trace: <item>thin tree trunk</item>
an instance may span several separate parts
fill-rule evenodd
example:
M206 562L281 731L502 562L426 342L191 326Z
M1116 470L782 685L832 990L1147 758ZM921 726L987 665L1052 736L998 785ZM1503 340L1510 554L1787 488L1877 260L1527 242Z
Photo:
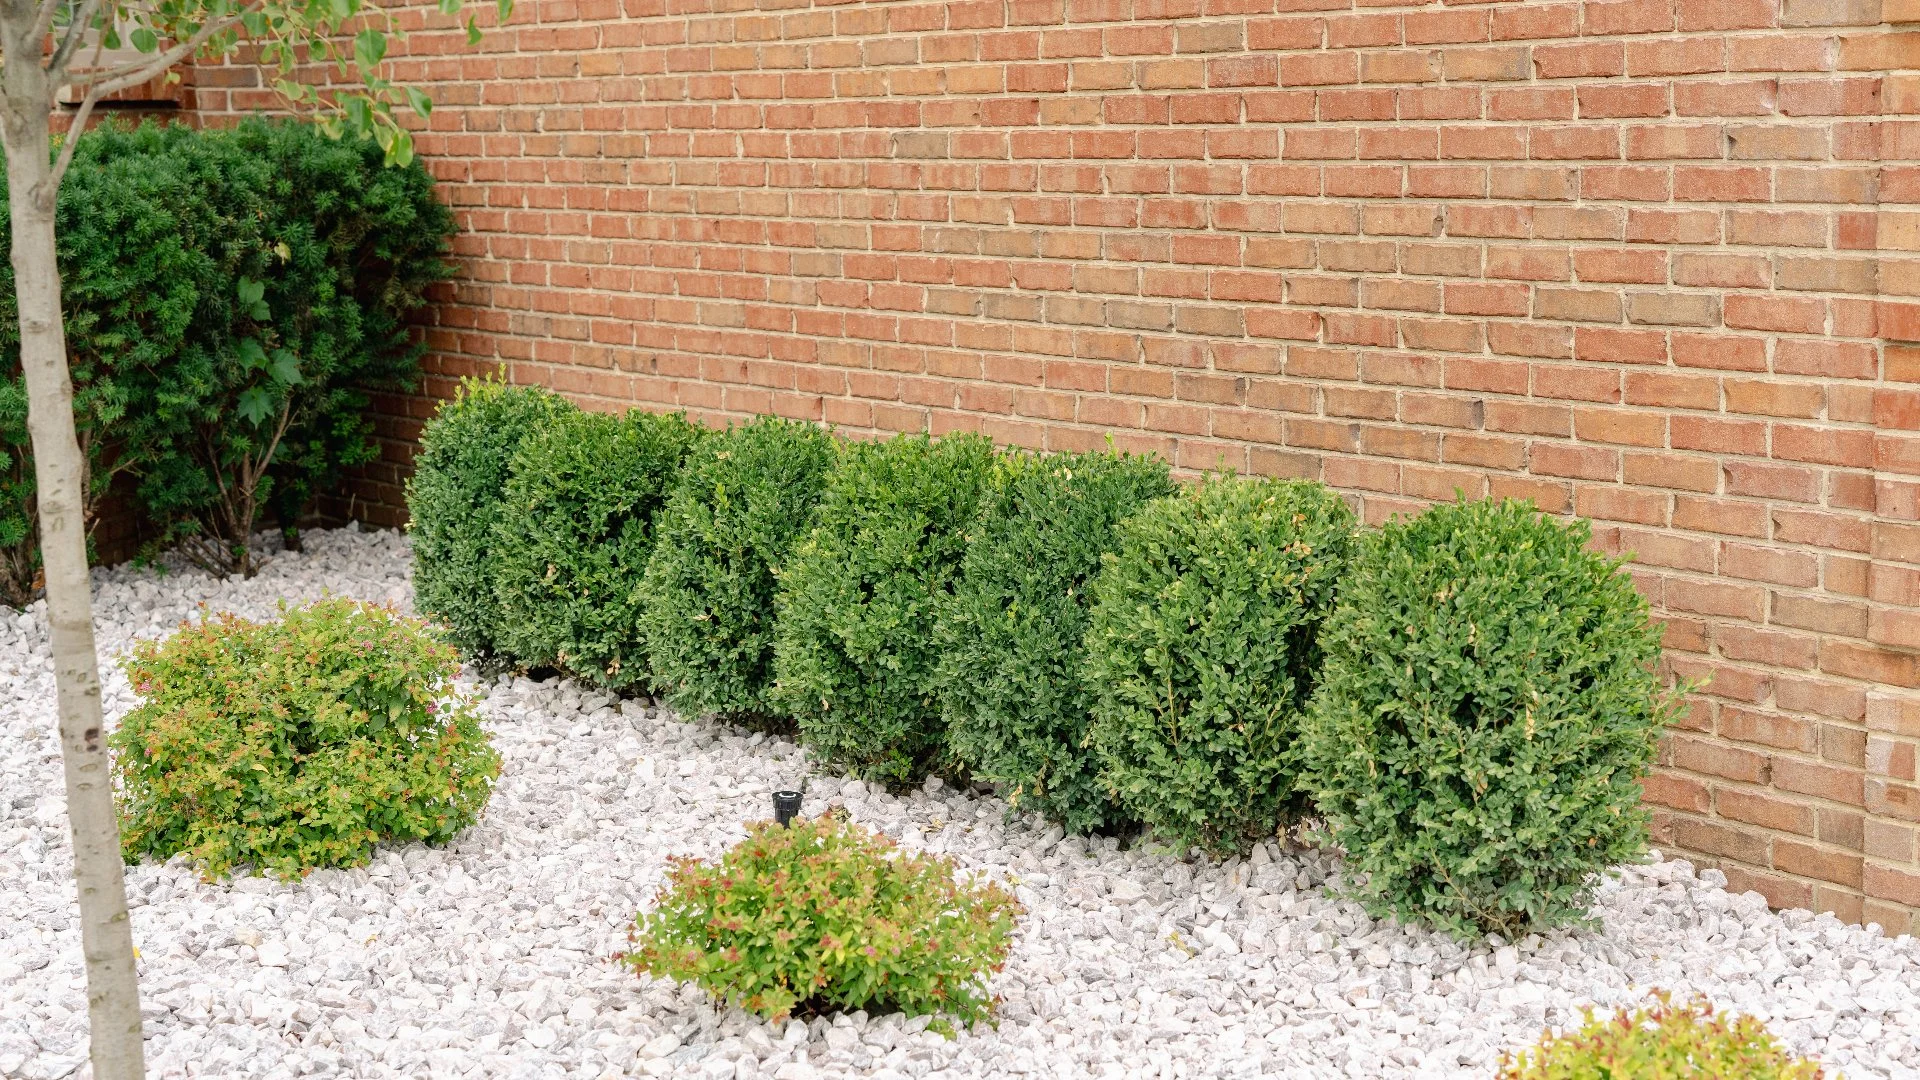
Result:
M53 102L51 79L40 66L41 42L29 39L34 5L11 0L0 5L0 45L6 61L0 68L0 138L6 158L23 373L27 387L47 604L55 664L58 711L88 990L92 1064L95 1080L139 1080L144 1073L140 1010L118 828L107 756L86 554L85 465L75 428L56 257L49 115Z

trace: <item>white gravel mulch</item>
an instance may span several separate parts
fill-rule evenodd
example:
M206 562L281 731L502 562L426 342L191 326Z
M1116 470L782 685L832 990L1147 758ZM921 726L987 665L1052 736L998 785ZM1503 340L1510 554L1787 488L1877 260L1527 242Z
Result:
M744 834L741 821L769 815L768 792L806 773L796 747L554 683L517 679L477 686L505 768L485 818L449 848L383 851L370 867L288 883L258 878L206 884L179 861L129 868L152 1076L533 1077L1200 1077L1489 1076L1500 1049L1529 1044L1546 1025L1576 1022L1580 1005L1635 1002L1652 986L1706 993L1721 1005L1762 1018L1791 1046L1852 1077L1920 1077L1920 947L1806 912L1769 913L1757 895L1728 895L1721 877L1675 861L1628 868L1597 897L1603 928L1465 948L1428 932L1375 921L1323 889L1338 864L1321 852L1257 849L1250 861L1195 862L1070 839L1030 818L1006 819L1004 803L934 786L899 798L827 775L812 777L808 810L833 801L912 847L950 853L963 865L1012 880L1029 911L997 989L1002 1021L947 1040L897 1016L772 1025L713 1005L695 988L638 978L609 960L673 854L715 855ZM84 995L44 619L0 611L0 1075L31 1079L85 1075ZM408 542L396 533L309 532L306 553L279 555L255 580L221 582L182 567L96 571L100 647L107 658L171 628L200 604L270 618L279 602L337 594L408 604ZM109 672L106 702L116 716L134 703L124 676Z

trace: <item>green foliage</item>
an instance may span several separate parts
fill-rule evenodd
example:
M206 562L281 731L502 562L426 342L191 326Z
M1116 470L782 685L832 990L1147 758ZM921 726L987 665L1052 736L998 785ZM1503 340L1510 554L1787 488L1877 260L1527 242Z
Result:
M333 0L327 3L263 0L240 4L225 0L155 0L149 3L68 4L58 7L52 21L56 46L52 83L59 84L68 66L86 67L93 37L109 51L129 46L140 58L110 63L104 74L144 81L184 60L223 58L246 42L255 46L247 62L266 73L270 86L297 109L320 115L319 125L332 137L350 136L379 146L387 162L404 167L413 160L412 137L396 110L408 108L422 126L432 110L431 98L417 88L395 84L382 73L390 41L406 34L388 9L359 0ZM434 0L439 15L455 19L463 12L464 0ZM493 0L496 25L504 25L513 12L513 0ZM468 44L477 44L482 37L474 16L465 17ZM322 78L314 78L316 66L322 66Z
M1176 491L1165 461L1107 453L1044 455L1023 454L1005 459L998 482L985 500L956 590L939 623L942 701L953 751L976 777L1009 786L1013 806L1034 809L1078 833L1119 824L1124 817L1098 775L1098 763L1087 743L1092 692L1082 675L1082 648L1091 604L1090 583L1101 567L1101 557L1117 548L1117 524L1145 503Z
M26 420L27 406L24 384L18 377L0 379L0 604L23 608L31 602L40 563L37 541L37 519L33 512L35 485Z
M451 648L433 640L419 624L385 609L342 599L283 612L281 621L261 624L224 614L189 623L163 642L140 644L124 666L143 701L111 735L126 857L188 855L210 876L224 876L242 864L292 877L312 868L363 865L378 842L444 842L479 817L500 764L469 703L450 695L458 663Z
M419 349L409 338L405 320L425 302L425 288L451 273L443 258L453 221L422 168L383 168L381 150L366 141L332 141L309 125L250 121L232 130L197 131L182 127L99 128L82 138L58 200L56 220L77 428L90 461L89 495L95 500L122 471L137 478L137 501L166 541L187 540L190 552L218 572L249 572L242 545L265 507L290 525L314 491L378 455L366 413L369 389L410 387ZM31 484L17 365L10 365L0 412L0 543L31 535ZM10 267L0 267L0 354L17 357L19 342Z
M1303 736L1308 786L1352 869L1364 875L1355 893L1375 913L1422 920L1462 936L1495 931L1506 935L1583 916L1591 876L1645 851L1646 831L1639 781L1653 761L1655 742L1673 707L1654 672L1662 634L1619 564L1587 549L1586 523L1559 524L1520 502L1462 502L1389 524L1364 542L1321 639L1327 657Z
M174 147L175 133L148 126L135 132L104 125L84 139L56 205L56 227L76 431L90 468L85 500L90 512L119 472L139 469L167 447L173 437L167 415L172 402L193 396L194 386L167 387L166 373L207 346L193 331L206 293L218 287L226 246L207 182ZM13 603L26 603L38 560L34 470L27 430L27 398L19 364L19 323L11 263L0 268L0 450L0 547L8 574L4 587ZM10 214L0 209L0 240L11 242Z
M407 496L413 542L415 608L446 626L450 640L470 656L493 656L503 623L493 584L493 529L500 512L512 457L527 435L552 417L573 407L541 387L509 387L500 381L464 381L455 399L443 404L424 430Z
M779 712L771 697L776 578L804 530L837 456L833 435L811 424L763 417L707 440L689 459L657 523L658 538L641 586L640 627L649 651L653 677L676 709L691 716L714 712L734 718L765 721Z
M1821 1080L1826 1074L1815 1060L1795 1057L1779 1045L1761 1022L1751 1017L1718 1015L1709 1001L1698 997L1676 1005L1665 991L1655 993L1655 1002L1602 1021L1588 1009L1578 1031L1544 1037L1538 1045L1517 1055L1503 1053L1498 1080L1797 1080Z
M1308 481L1214 478L1193 490L1152 502L1120 525L1120 550L1104 557L1085 643L1087 683L1094 688L1092 741L1123 807L1168 840L1227 852L1274 831L1295 804L1299 718L1311 692L1320 654L1316 639L1350 552L1355 524L1351 511L1330 489Z
M776 701L798 721L803 739L817 756L877 781L899 783L917 780L944 763L946 747L937 696L940 653L934 634L937 609L949 596L966 550L967 536L993 472L995 452L986 437L961 434L935 441L916 435L846 446L816 513L814 528L795 550L783 575L775 643Z
M901 852L891 840L860 827L824 816L783 827L760 822L716 864L674 858L655 910L638 918L631 936L634 948L620 959L639 972L697 983L716 997L778 1022L793 1013L859 1009L936 1016L940 1029L989 1018L994 1002L986 981L1005 964L1020 907L1006 891L991 883L961 884L950 860Z
M501 620L495 644L503 654L530 666L555 666L604 687L619 688L647 684L646 650L639 623L643 602L638 588L654 545L653 520L699 432L680 414L652 414L637 410L621 416L573 411L558 411L527 436L514 453L492 543L495 587Z

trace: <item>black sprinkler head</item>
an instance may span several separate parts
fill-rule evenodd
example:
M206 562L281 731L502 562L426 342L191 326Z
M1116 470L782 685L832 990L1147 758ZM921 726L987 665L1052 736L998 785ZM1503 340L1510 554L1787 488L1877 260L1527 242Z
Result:
M802 793L798 791L784 790L773 792L773 803L776 825L787 826L801 809Z

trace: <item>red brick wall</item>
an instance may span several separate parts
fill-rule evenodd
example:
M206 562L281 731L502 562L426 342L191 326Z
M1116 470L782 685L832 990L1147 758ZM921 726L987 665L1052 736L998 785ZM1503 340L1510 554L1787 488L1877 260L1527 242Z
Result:
M1920 172L1920 0L1618 0L1403 4L1376 0L977 0L811 4L798 0L522 0L510 26L471 51L451 32L416 32L394 74L429 86L440 105L418 143L463 219L462 274L430 333L441 377L493 369L608 407L684 408L709 421L769 410L867 431L979 429L1027 447L1155 449L1183 465L1318 477L1352 495L1372 522L1454 493L1516 495L1593 519L1602 548L1636 553L1635 578L1668 622L1672 668L1707 683L1649 787L1660 842L1727 871L1734 887L1906 931L1920 905L1920 785L1920 346ZM197 72L197 105L208 114L272 105L242 69ZM396 402L394 463L361 492L393 517L405 441L429 405Z

